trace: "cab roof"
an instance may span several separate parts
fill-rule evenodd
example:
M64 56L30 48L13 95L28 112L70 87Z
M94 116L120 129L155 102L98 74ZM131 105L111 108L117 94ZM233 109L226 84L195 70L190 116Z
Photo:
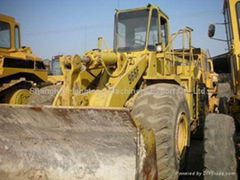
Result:
M3 20L9 22L13 22L17 23L14 17L8 16L4 14L1 14L0 12L0 20Z
M148 6L138 7L140 8L134 8L123 10L117 10L117 13L121 13L134 11L148 9L157 9L166 19L170 19L169 18L158 6L154 6L150 4L146 5Z

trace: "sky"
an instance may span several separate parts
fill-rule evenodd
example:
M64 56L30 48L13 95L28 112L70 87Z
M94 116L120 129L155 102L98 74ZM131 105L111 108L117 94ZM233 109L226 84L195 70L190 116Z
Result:
M81 55L86 51L93 49L97 47L97 37L104 37L111 48L113 41L113 29L115 8L120 10L145 6L150 3L161 8L168 16L170 20L170 32L173 33L187 26L193 28L192 38L194 47L200 47L204 49L209 49L211 56L217 55L227 51L226 43L210 39L207 34L209 24L214 23L219 23L223 22L223 0L136 0L1 0L0 5L0 13L15 17L15 18L21 25L22 41L22 45L26 46L30 46L35 54L45 59L50 59L54 56L60 54L68 55L69 54L77 54ZM220 25L216 27L216 37L226 39L224 26Z

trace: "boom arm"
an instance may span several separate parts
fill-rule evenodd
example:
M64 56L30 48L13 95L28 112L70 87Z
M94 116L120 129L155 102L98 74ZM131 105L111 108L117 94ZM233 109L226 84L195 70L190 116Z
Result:
M61 63L61 67L63 72L64 78L64 84L62 88L59 92L54 101L54 105L63 105L86 106L116 107L121 107L125 104L128 97L132 94L135 87L138 82L142 76L147 66L147 60L146 56L138 56L134 58L128 57L124 54L118 55L113 52L108 52L99 50L95 50L85 54L82 58L78 55L70 56L64 56L60 59ZM92 91L91 92L92 88L96 90Z

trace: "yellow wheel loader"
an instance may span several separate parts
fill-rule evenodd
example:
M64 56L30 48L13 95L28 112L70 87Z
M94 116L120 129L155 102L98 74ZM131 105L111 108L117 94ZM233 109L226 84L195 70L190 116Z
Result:
M125 10L117 10L115 14L114 49L102 49L100 44L97 49L87 52L82 56L77 55L63 56L60 60L64 81L63 85L52 101L52 105L42 102L40 106L6 105L0 105L0 176L4 179L117 179L164 179L174 180L178 179L178 174L184 167L190 141L190 133L200 125L201 113L200 109L206 101L199 101L207 95L201 91L202 79L200 67L201 49L192 47L191 40L191 28L182 29L170 36L168 16L159 8L155 6L149 5L145 7ZM184 43L187 39L188 44L183 43L181 49L173 49L172 45L177 36L181 36ZM45 89L45 93L52 94L51 89Z
M19 23L16 22L14 18L6 15L0 14L0 103L21 104L25 104L30 96L31 95L29 89L35 86L40 86L47 81L47 72L43 63L41 59L33 54L30 48L21 46L20 27Z
M224 179L237 179L236 171L237 167L237 164L235 155L236 151L234 145L234 139L237 140L236 134L239 137L240 107L240 40L239 42L240 34L240 26L239 22L240 12L240 0L224 0L223 8L224 22L225 27L226 31L226 41L228 48L228 52L217 56L213 58L214 60L215 71L219 73L219 77L218 89L217 93L219 98L219 110L221 114L210 114L206 120L212 128L214 125L218 127L217 129L208 129L205 137L210 145L205 146L205 151L207 152L205 156L205 160L207 163L206 167L206 171L210 171L215 172L222 169L225 172L230 172L225 175ZM215 32L215 24L210 24L208 34L210 38L223 41L223 40L218 38L214 38ZM220 150L218 148L224 144L224 150L217 153L213 153ZM213 156L215 156L215 160L213 160ZM232 173L236 175L228 175Z
M218 75L218 74L214 72L214 69L212 59L209 58L209 53L203 50L202 49L200 53L198 53L197 59L199 62L199 68L200 70L197 76L197 79L201 79L198 85L199 92L200 90L199 101L202 103L199 103L199 115L200 115L198 119L199 123L197 129L193 131L192 135L192 139L203 140L204 136L205 119L207 114L213 112L217 112L218 104L219 104L217 96Z

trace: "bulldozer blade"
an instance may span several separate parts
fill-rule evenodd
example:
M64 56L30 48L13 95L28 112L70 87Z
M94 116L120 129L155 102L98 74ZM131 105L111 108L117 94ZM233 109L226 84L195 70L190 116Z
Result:
M136 179L137 169L137 146L138 131L133 122L127 109L107 109L60 107L53 107L49 106L39 107L15 105L0 105L0 180L19 180L23 179L32 180L54 180L69 179L73 180L82 179L93 180L100 179Z

